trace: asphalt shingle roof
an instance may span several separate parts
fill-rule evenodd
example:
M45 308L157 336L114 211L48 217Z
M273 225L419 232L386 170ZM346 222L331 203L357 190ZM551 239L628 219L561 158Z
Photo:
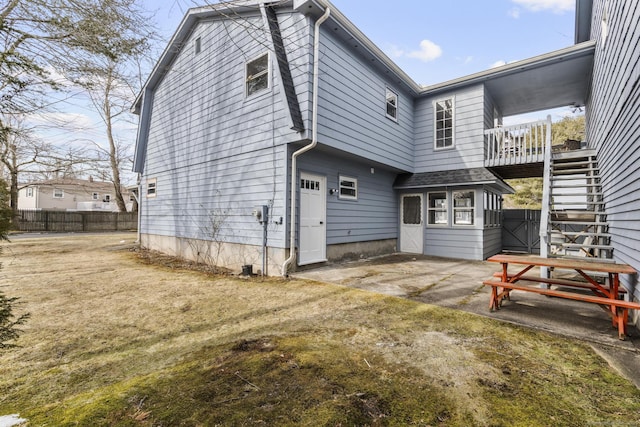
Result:
M482 168L476 168L442 171L408 174L402 174L397 177L394 184L395 189L423 188L430 187L437 187L459 185L488 184L494 184L510 188L502 179L495 175L487 169Z

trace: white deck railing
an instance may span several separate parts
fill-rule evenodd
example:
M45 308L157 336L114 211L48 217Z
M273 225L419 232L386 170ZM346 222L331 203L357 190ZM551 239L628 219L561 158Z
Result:
M550 136L551 122L550 116L545 120L510 126L504 126L492 129L489 129L484 132L485 138L485 166L489 167L513 165L542 162L544 161L545 148L551 144Z

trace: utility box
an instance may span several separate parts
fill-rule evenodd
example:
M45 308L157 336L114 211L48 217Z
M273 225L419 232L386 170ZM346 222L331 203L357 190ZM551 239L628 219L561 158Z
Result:
M258 220L260 224L266 223L268 220L268 213L269 209L268 205L263 205L259 206L256 206L253 211L252 213L254 217Z

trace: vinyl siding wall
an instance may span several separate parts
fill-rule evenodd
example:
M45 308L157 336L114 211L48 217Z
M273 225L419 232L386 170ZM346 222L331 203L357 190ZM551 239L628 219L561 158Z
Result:
M592 24L592 38L597 40L594 62L594 72L590 98L587 105L587 140L589 145L597 150L602 183L615 259L633 266L636 270L640 270L640 153L640 28L637 24L640 20L640 3L620 0L595 0ZM605 4L608 4L608 35L605 42L602 38L601 25ZM640 300L640 286L627 283L628 287L635 290L635 297Z
M484 89L483 84L451 92L421 98L416 101L415 116L416 120L415 133L415 173L445 170L451 170L478 167L484 167L484 132L486 119ZM434 101L454 97L454 147L449 149L434 150Z
M355 53L352 46L348 47L332 33L330 26L322 26L321 33L318 126L319 142L400 170L409 171L413 170L413 141L414 110L413 97L394 81L374 69L368 60ZM386 90L387 86L398 95L398 117L396 122L386 117Z
M271 54L271 89L245 97L245 62L258 57L269 50L271 42L267 31L247 31L245 27L264 28L262 16L255 15L239 18L241 25L233 20L214 20L199 23L155 91L152 108L143 181L142 212L142 233L170 236L206 238L212 215L225 217L222 238L229 243L262 244L262 228L251 214L255 205L273 204L272 216L286 217L284 197L286 178L286 144L300 139L300 135L289 129L291 121L275 72L277 65L275 56ZM300 15L287 16L280 14L281 29L287 38L287 50L298 50L298 56L292 58L294 80L299 86L298 96L302 101L303 113L308 107L308 79L304 49L298 49L299 45L304 46L308 37L307 21ZM269 236L269 245L284 247L284 226L272 224ZM157 178L157 196L146 198L146 181ZM201 37L202 53L194 54L194 39Z
M397 174L374 167L374 174L371 173L371 164L339 155L324 153L316 150L305 154L301 156L298 164L301 171L327 176L327 245L370 241L397 238L398 230L398 199L392 185ZM339 189L338 179L339 175L345 175L357 179L358 185L358 200L339 199L337 194L333 195L328 193L328 189Z

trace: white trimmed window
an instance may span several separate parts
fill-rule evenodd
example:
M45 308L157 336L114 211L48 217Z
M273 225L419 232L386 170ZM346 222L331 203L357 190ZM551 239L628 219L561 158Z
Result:
M34 197L34 194L33 187L28 187L25 189L26 195L26 197Z
M358 193L357 184L357 180L356 178L340 175L339 178L339 199L357 200L357 191Z
M453 206L453 225L473 225L474 223L475 208L474 191L470 190L471 191L456 191L452 192Z
M398 97L398 96L395 92L388 88L386 88L386 117L397 121Z
M149 179L147 182L147 191L146 193L148 198L152 197L156 197L157 184L157 180L158 179L154 178L153 179Z
M53 193L53 198L64 198L64 192L63 190L58 188L54 188Z
M111 195L109 194L105 194L103 200L103 202L110 203L111 199Z
M246 85L246 96L250 96L253 94L269 88L269 84L270 80L269 75L269 57L268 52L259 57L246 63L245 71L246 79L245 77Z
M92 195L92 200L99 200L99 193L95 192L93 192Z
M454 98L449 98L445 99L434 101L434 125L435 129L434 146L435 150L450 148L454 146Z
M201 51L201 37L199 37L195 39L195 43L194 47L195 51L195 54L199 54Z
M429 225L433 225L444 226L448 225L448 205L447 194L446 190L441 192L436 192L428 193L428 204L427 213L428 217L427 221Z
M486 191L484 191L485 204L484 209L484 224L485 228L498 227L501 225L501 221L502 205L501 196L498 194Z

